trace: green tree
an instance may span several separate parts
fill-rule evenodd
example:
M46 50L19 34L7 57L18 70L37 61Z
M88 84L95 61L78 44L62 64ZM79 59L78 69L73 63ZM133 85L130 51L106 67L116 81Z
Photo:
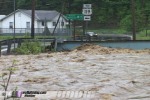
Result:
M131 16L131 5L130 0L36 0L36 9L47 10L56 10L60 12L62 11L62 5L64 6L63 9L64 9L62 13L65 14L69 13L70 10L72 14L73 13L82 13L82 5L86 3L88 3L92 4L92 8L93 12L92 17L92 21L89 22L91 26L91 27L97 27L119 27L119 25L127 26L131 26L130 23L126 23L124 23L129 25L122 25L125 20L130 22L131 21L129 16ZM140 25L145 27L149 26L149 19L150 4L150 0L135 0L136 10L136 18L138 22L136 22L142 24ZM13 12L13 1L4 0L0 0L0 14L8 14L12 12ZM16 9L31 9L31 4L32 0L16 0ZM70 7L68 6L70 1L71 4ZM127 29L129 29L128 27Z

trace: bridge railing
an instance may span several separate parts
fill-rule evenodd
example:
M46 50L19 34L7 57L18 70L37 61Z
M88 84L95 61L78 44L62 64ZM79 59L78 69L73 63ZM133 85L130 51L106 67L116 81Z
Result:
M1 40L0 43L0 57L2 54L2 52L1 52L3 48L2 47L2 46L6 46L6 54L10 54L11 50L12 43L13 44L19 44L14 46L17 46L15 48L19 47L20 45L21 47L22 41L23 43L26 39L27 40L31 42L37 42L35 41L44 42L48 42L52 43L50 44L54 46L51 46L55 48L53 49L56 49L55 44L56 46L56 42L57 42L55 38L39 38L35 40L36 39L28 38L16 38L14 39Z

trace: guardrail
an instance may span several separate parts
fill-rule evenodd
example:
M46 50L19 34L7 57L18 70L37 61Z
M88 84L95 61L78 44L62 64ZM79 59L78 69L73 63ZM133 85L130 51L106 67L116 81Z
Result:
M15 33L17 34L30 33L31 33L31 28L15 28ZM9 28L0 28L0 33L4 35L11 34L13 34L14 33L14 29L12 28L13 29ZM56 33L61 35L62 34L68 33L69 31L69 29L65 28L57 28L55 31L55 35ZM35 28L34 31L35 29L35 34L42 34L43 36L45 29L46 28ZM48 31L51 32L47 34L49 34L53 32L54 28L48 28L47 32Z
M119 48L130 49L137 50L150 49L150 40L135 40L137 41L131 40L119 40L113 41L115 40L111 41L113 40L110 40L106 41L65 41L62 43L58 43L57 50L58 51L69 51L74 49L82 45L82 44L89 43L98 45L111 48Z

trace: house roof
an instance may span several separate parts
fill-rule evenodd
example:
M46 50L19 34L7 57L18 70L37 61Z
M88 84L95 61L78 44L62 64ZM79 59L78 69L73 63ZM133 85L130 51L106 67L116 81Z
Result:
M60 13L54 10L53 11L39 10L35 10L35 18L38 20L46 20L44 19L48 20L52 20L57 16L60 14ZM20 11L30 16L31 18L32 12L31 10L30 10L22 10Z
M4 18L5 17L7 16L5 15L0 15L0 20Z
M35 10L35 19L38 20L42 21L45 20L45 19L50 21L54 19L54 18L60 14L60 13L54 10L51 11L47 10ZM29 10L19 9L15 11L15 14L17 12L21 12L25 14L30 17L32 16L32 10ZM8 17L12 15L13 13L14 15L14 12L12 13L8 15L2 19L0 20L3 20ZM65 18L64 15L63 17Z

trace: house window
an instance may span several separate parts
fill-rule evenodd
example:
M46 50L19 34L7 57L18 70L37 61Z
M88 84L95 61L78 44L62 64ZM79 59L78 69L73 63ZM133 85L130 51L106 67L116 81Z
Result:
M12 29L13 27L13 22L9 22L9 28Z
M56 26L56 22L53 22L53 26Z
M26 22L26 28L30 28L30 22Z
M45 24L43 20L42 22L42 26L45 26Z
M64 22L61 22L61 26L64 26Z

